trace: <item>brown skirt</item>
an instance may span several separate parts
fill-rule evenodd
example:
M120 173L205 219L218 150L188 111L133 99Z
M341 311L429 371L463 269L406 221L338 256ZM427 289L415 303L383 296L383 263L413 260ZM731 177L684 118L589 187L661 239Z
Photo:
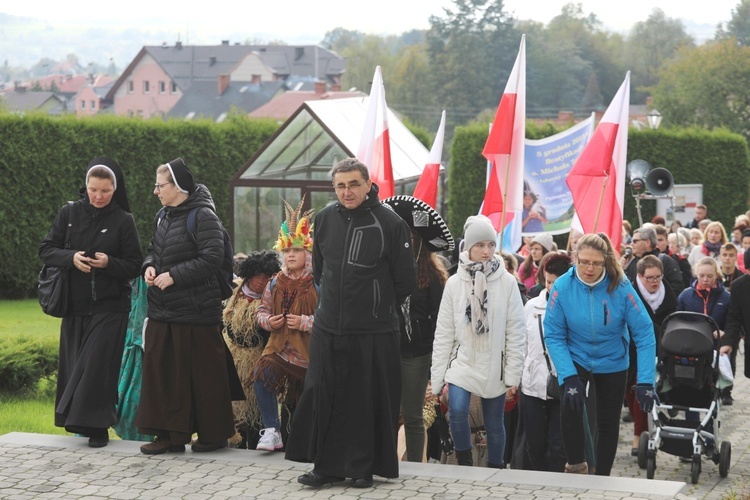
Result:
M136 421L141 433L165 436L170 433L190 435L196 431L203 442L214 442L228 439L235 434L227 355L228 351L223 339L219 326L205 326L159 322L149 318L144 335L144 351L141 398Z

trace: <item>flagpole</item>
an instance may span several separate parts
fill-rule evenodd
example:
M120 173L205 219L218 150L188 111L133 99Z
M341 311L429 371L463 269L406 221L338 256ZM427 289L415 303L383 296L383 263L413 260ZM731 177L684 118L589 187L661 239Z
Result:
M504 187L502 192L503 198L503 204L501 213L500 230L500 245L499 249L502 253L503 245L503 241L505 225L507 201L508 186L509 180L510 160L511 156L507 154L507 163L505 171Z
M598 204L597 210L592 232L597 232L597 227L601 209L607 183L609 179L609 175L605 172L604 182L603 183L599 201Z

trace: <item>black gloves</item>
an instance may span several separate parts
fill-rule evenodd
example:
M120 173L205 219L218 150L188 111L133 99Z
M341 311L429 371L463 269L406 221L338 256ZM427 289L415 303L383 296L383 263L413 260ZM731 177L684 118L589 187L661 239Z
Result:
M636 387L636 398L641 409L645 412L651 412L655 404L659 404L659 399L653 385L649 384L638 384Z
M578 412L582 412L585 402L585 387L578 375L574 375L565 379L563 389L563 405L569 410Z

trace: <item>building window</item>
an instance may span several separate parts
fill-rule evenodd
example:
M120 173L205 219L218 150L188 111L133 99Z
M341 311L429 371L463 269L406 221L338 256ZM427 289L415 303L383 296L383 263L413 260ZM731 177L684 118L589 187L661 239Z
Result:
M177 87L176 82L171 82L171 92L172 94L176 94L177 92Z
M128 83L128 93L133 93L134 91L134 82L131 80L129 80Z
M166 92L166 82L162 81L159 81L159 93L161 94L165 94Z
M96 103L93 99L91 102L90 100L90 109L92 109L92 110L96 109Z
M144 81L143 84L143 92L144 94L148 94L150 91L150 82L148 81Z
M80 102L80 106L82 110L85 110L86 106L85 104L85 100L81 100Z

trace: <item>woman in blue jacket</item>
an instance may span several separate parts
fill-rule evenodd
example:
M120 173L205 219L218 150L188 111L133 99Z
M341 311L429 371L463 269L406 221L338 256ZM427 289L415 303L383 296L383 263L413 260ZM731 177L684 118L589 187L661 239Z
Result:
M637 384L637 398L643 411L650 411L657 399L653 385L655 377L655 343L652 324L644 305L623 273L611 242L604 233L584 235L577 244L576 266L557 279L550 292L544 323L545 340L562 388L561 426L567 461L564 472L586 474L590 469L584 457L584 409L595 408L596 435L595 470L596 475L610 475L619 438L619 418L626 387L626 379L629 362L629 345L631 333L636 346L638 363ZM588 406L588 400L593 400L594 405Z

